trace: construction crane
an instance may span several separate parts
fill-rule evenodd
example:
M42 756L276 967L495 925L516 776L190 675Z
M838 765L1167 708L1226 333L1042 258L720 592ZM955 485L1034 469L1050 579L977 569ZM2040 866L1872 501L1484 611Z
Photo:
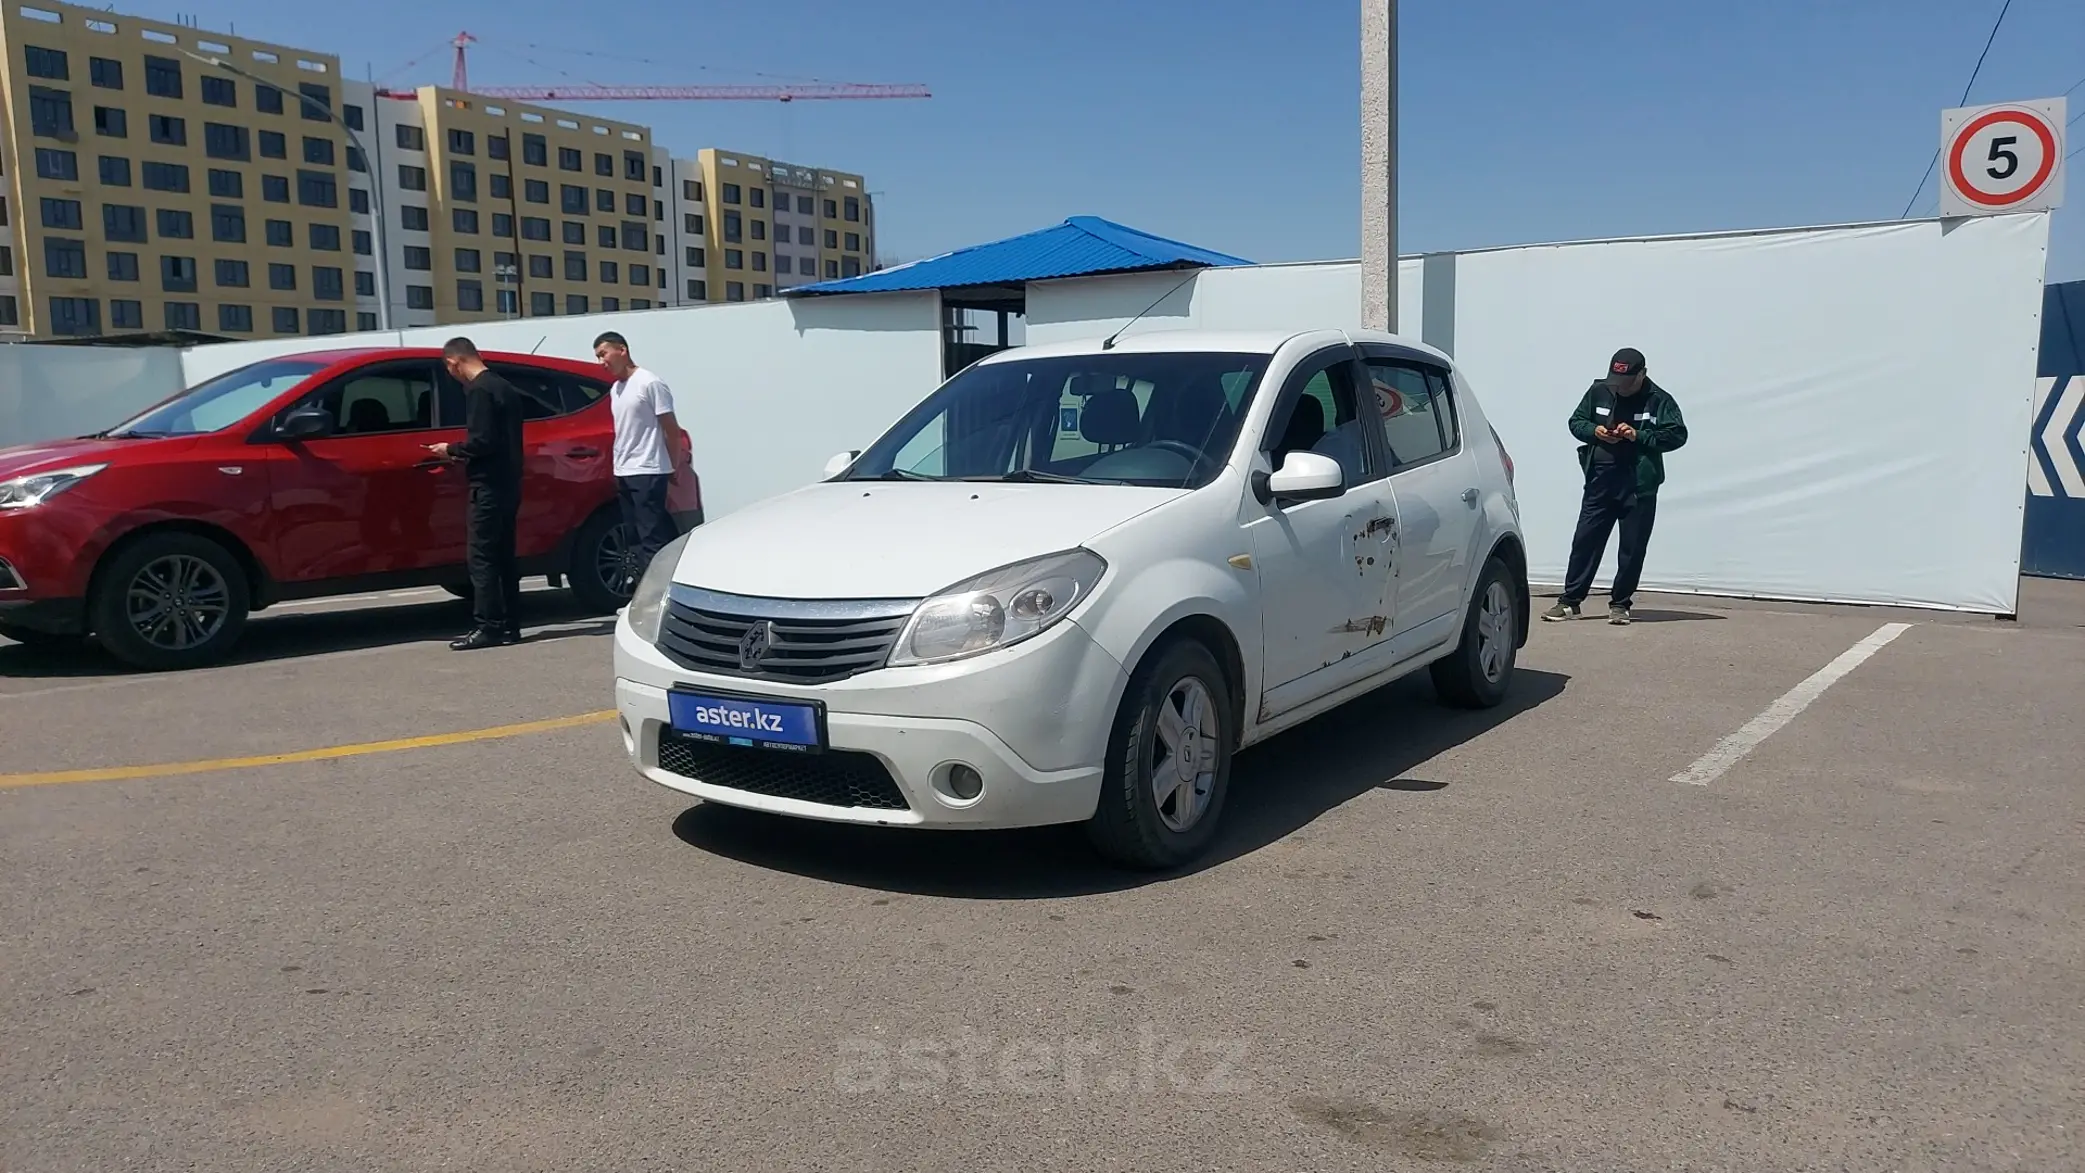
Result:
M610 86L590 85L470 87L465 47L478 39L465 30L452 39L454 58L452 89L488 97L527 101L719 100L767 100L784 102L815 100L924 99L932 96L926 87L920 85L855 83L800 83L767 85L681 86Z

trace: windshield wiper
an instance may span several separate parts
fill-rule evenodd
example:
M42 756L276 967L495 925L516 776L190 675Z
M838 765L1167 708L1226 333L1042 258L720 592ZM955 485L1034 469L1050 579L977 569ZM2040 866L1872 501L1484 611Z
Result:
M1034 483L1091 485L1097 483L1086 479L1029 468L1023 468L999 475L961 478L967 481L1004 483Z
M849 480L868 481L934 481L940 478L896 468L871 476L848 477Z
M106 432L95 438L140 439L148 439L165 438L173 434L165 431L122 430Z

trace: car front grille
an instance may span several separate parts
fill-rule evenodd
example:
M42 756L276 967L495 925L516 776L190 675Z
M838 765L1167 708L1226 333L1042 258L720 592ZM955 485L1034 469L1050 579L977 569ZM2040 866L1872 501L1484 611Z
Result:
M806 601L746 598L676 586L669 600L657 645L663 653L683 667L712 674L809 685L839 680L883 666L915 604L910 600ZM757 625L766 625L763 652L749 664L741 653L749 634Z
M910 807L880 759L866 753L831 751L814 754L743 748L692 739L661 729L658 758L662 769L689 779L732 790L835 807L903 811Z

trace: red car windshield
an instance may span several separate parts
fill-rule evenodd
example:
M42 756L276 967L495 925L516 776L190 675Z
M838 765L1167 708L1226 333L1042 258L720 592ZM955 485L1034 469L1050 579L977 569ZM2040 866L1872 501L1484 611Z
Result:
M177 394L103 434L116 437L134 436L143 438L196 435L219 431L237 424L293 386L328 365L326 361L308 358L284 358L266 360L230 371Z

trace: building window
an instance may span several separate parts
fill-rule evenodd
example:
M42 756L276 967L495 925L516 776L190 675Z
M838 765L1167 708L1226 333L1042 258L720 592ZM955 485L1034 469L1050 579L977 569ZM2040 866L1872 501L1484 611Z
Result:
M334 208L338 206L338 183L331 174L300 170L298 174L298 202L303 206Z
M282 132L263 130L258 132L258 151L263 158L287 159L287 138Z
M300 104L300 113L305 120L319 122L331 122L331 93L329 87L315 83L300 83L298 87L302 100Z
M454 253L455 267L458 272L476 273L482 271L482 255L479 249L465 248L457 248Z
M560 185L560 209L564 214L583 216L588 214L588 200L586 188L574 185Z
M459 310L469 312L482 311L484 307L483 286L479 280L458 280L457 285L457 304Z
M612 155L597 152L594 156L594 168L596 176L613 177L615 173L615 164Z
M187 302L166 302L164 308L165 329L199 331L201 327L200 307L197 303Z
M144 59L146 93L159 97L180 98L184 96L181 67L176 59L147 55Z
M859 222L861 218L861 207L859 199L855 197L845 197L844 202L844 220L851 222Z
M555 316L555 302L553 294L546 292L538 292L530 294L530 315L541 317Z
M831 250L837 250L839 247L839 235L836 230L828 229L824 231L824 247Z
M651 281L650 266L634 264L629 267L629 283L633 285L649 286Z
M588 268L586 256L583 252L565 252L564 257L564 276L567 281L585 282L588 278Z
M583 170L583 154L580 150L572 148L560 148L558 153L559 157L559 170L571 172L579 172Z
M705 235L704 219L701 215L687 212L684 216L684 231L691 235Z
M475 134L469 130L452 128L448 132L448 149L451 154L468 156L475 155Z
M42 178L77 182L79 177L76 153L72 151L47 148L37 148L36 153L37 174Z
M598 239L599 247L606 249L613 249L617 247L618 239L616 228L612 225L601 225L598 230Z
M351 235L351 241L352 251L358 256L373 256L373 238L370 232L363 230L354 230Z
M755 298L762 300L772 298L773 294L773 286L765 284L755 284L754 291Z
M544 255L531 255L528 259L528 270L530 278L547 279L554 277L554 263L552 257Z
M162 290L169 292L194 292L197 287L197 267L195 258L169 255L160 257Z
M324 301L339 301L345 298L344 271L338 267L319 266L313 268L313 295L316 299Z
M625 196L625 215L640 217L646 216L649 203L646 197L639 194L632 193Z
M416 205L403 205L399 208L401 229L408 231L429 231L429 215L427 207Z
M502 213L494 213L491 218L491 235L503 239L510 239L514 237L514 219L510 214Z
M489 195L496 200L511 200L513 195L512 185L510 176L502 173L494 173L489 178Z
M652 217L654 221L661 223L666 222L665 204L661 201L654 200Z
M722 203L736 205L741 203L741 190L739 184L722 184L721 193Z
M794 272L794 260L789 255L778 252L774 254L774 269L777 274L788 274Z
M148 116L149 137L153 143L180 146L186 144L185 119L173 116L154 114Z
M77 231L83 231L83 206L79 200L43 198L41 202L41 223L44 228Z
M647 161L643 153L635 151L625 151L623 155L624 167L624 179L630 182L643 183L647 176Z
M811 196L797 196L796 201L796 209L799 214L806 216L814 216L814 202Z
M94 122L96 133L104 137L121 138L127 137L127 114L123 109L97 106L94 109Z
M265 202L290 203L290 189L287 177L265 174L262 178L262 197Z
M582 294L568 294L566 298L566 314L571 315L582 315L589 312L589 300L587 296Z
M204 104L225 107L236 108L237 102L236 96L237 88L233 79L227 77L205 76L200 81L199 87L201 100Z
M538 180L525 180L524 185L524 198L526 202L538 204L549 204L549 185L546 181Z
M139 257L137 253L111 251L107 254L108 272L110 281L134 283L140 281L140 270Z
M142 243L147 240L145 209L141 207L111 204L103 206L104 238L110 241Z
M586 230L586 224L574 221L564 221L561 225L563 243L570 245L583 246L587 243Z
M504 135L488 135L486 140L487 158L494 160L508 160L510 156L510 139Z
M530 165L547 166L547 143L544 136L536 134L523 134L523 162Z
M299 311L294 307L275 307L272 311L272 327L277 334L295 334L300 332Z
M722 228L722 237L724 241L731 243L741 242L743 238L742 222L739 212L727 210L723 213Z
M59 81L69 81L69 61L66 53L60 50L27 45L24 50L26 72L28 76Z
M859 276L862 271L860 258L851 256L842 258L840 270L843 277L852 277Z
M477 198L477 173L474 163L459 162L451 162L450 169L451 190L448 194L450 198L475 202Z
M345 333L347 328L346 312L342 310L311 309L306 316L308 332L313 335L325 335Z
M341 247L341 236L339 227L335 225L314 223L309 226L308 231L309 247L315 251L339 252Z
M407 305L409 309L430 310L434 308L433 288L430 286L412 285L407 287Z
M224 169L211 169L207 176L209 195L222 199L243 199L243 175L239 171Z
M214 274L215 284L220 287L243 288L249 285L249 267L247 261L231 259L219 259L214 262Z
M749 224L751 239L755 241L764 241L767 237L765 221L755 220Z
M742 270L744 266L744 255L742 251L737 249L726 249L724 255L724 268L732 270Z
M704 198L703 193L703 186L700 181L692 180L683 180L683 198L691 202L702 202Z
M375 276L374 272L358 270L355 275L355 282L356 292L359 297L376 297Z
M684 261L687 266L701 268L706 266L706 254L703 248L692 246L687 246L684 253Z
M840 275L838 261L829 260L825 262L825 273L824 275L826 279L838 279Z
M289 220L267 219L264 225L265 243L271 247L294 247L294 226Z
M90 82L95 87L122 91L124 87L122 62L116 60L98 57L90 57Z
M344 124L349 130L358 131L365 130L365 123L364 110L360 105L348 104L342 107L342 119Z
M763 251L754 251L750 256L753 272L767 272L767 254Z
M620 283L619 265L613 261L602 261L599 266L600 280L603 284L615 285Z
M358 149L351 146L346 150L346 164L349 170L358 173L367 173L368 167L365 157Z
M813 246L815 242L815 231L809 226L799 226L796 231L797 235L797 243L806 246Z
M688 300L704 301L708 300L706 281L701 279L689 279L686 284Z
M619 312L621 308L621 303L619 298L611 296L604 296L601 300L601 308L603 312Z
M251 158L247 128L240 126L210 122L205 122L205 154L215 159L246 161ZM153 120L156 126L158 120L156 115Z
M366 189L356 188L351 188L349 192L349 203L351 212L360 215L369 215L371 211L370 193Z
M748 202L752 208L764 208L766 203L766 194L765 189L755 187L748 192Z
M845 247L848 251L860 252L860 236L856 233L847 233L845 237L846 242Z
M610 189L597 189L595 193L595 206L598 211L612 215L615 211L615 193Z
M313 136L304 136L302 141L304 162L310 165L332 167L335 163L335 145L332 140Z
M452 231L461 234L477 234L481 228L478 212L472 209L457 208L452 210Z
M726 301L741 302L745 301L745 285L741 282L731 281L726 283Z
M364 332L377 330L379 326L378 314L371 312L358 312L357 317L357 329Z
M518 296L516 291L502 288L496 291L497 311L503 315L511 315L518 312Z
M552 239L550 222L547 218L531 217L524 217L521 222L521 234L523 239L546 242Z
M156 212L156 224L158 235L163 238L180 239L192 239L194 235L193 220L192 214L186 211L167 209L161 209Z
M88 275L84 240L48 237L44 239L46 272L49 277L85 279Z
M823 218L828 219L836 219L838 216L838 207L837 202L831 199L822 199L823 211Z
M75 132L70 93L36 86L29 87L32 133L37 136L70 138Z
M398 124L395 128L395 142L400 149L417 151L424 150L424 133L421 127L405 124Z
M399 169L399 185L402 189L410 191L425 191L427 187L426 170L422 167L400 164Z
M253 329L252 307L245 305L220 304L218 308L218 327L220 332L239 333L250 333Z
M432 271L431 250L425 247L408 245L403 249L403 261L405 269L419 271Z
M134 299L112 299L110 303L111 323L115 328L139 330L143 329L143 321L142 302Z
M279 88L263 83L255 83L255 101L257 112L279 115L284 112L284 94Z
M100 332L98 299L54 297L50 301L52 332L63 335L88 335Z
M19 326L19 310L17 300L13 294L0 295L0 326Z
M817 265L816 258L811 256L799 257L799 273L804 276L815 276L817 272Z

